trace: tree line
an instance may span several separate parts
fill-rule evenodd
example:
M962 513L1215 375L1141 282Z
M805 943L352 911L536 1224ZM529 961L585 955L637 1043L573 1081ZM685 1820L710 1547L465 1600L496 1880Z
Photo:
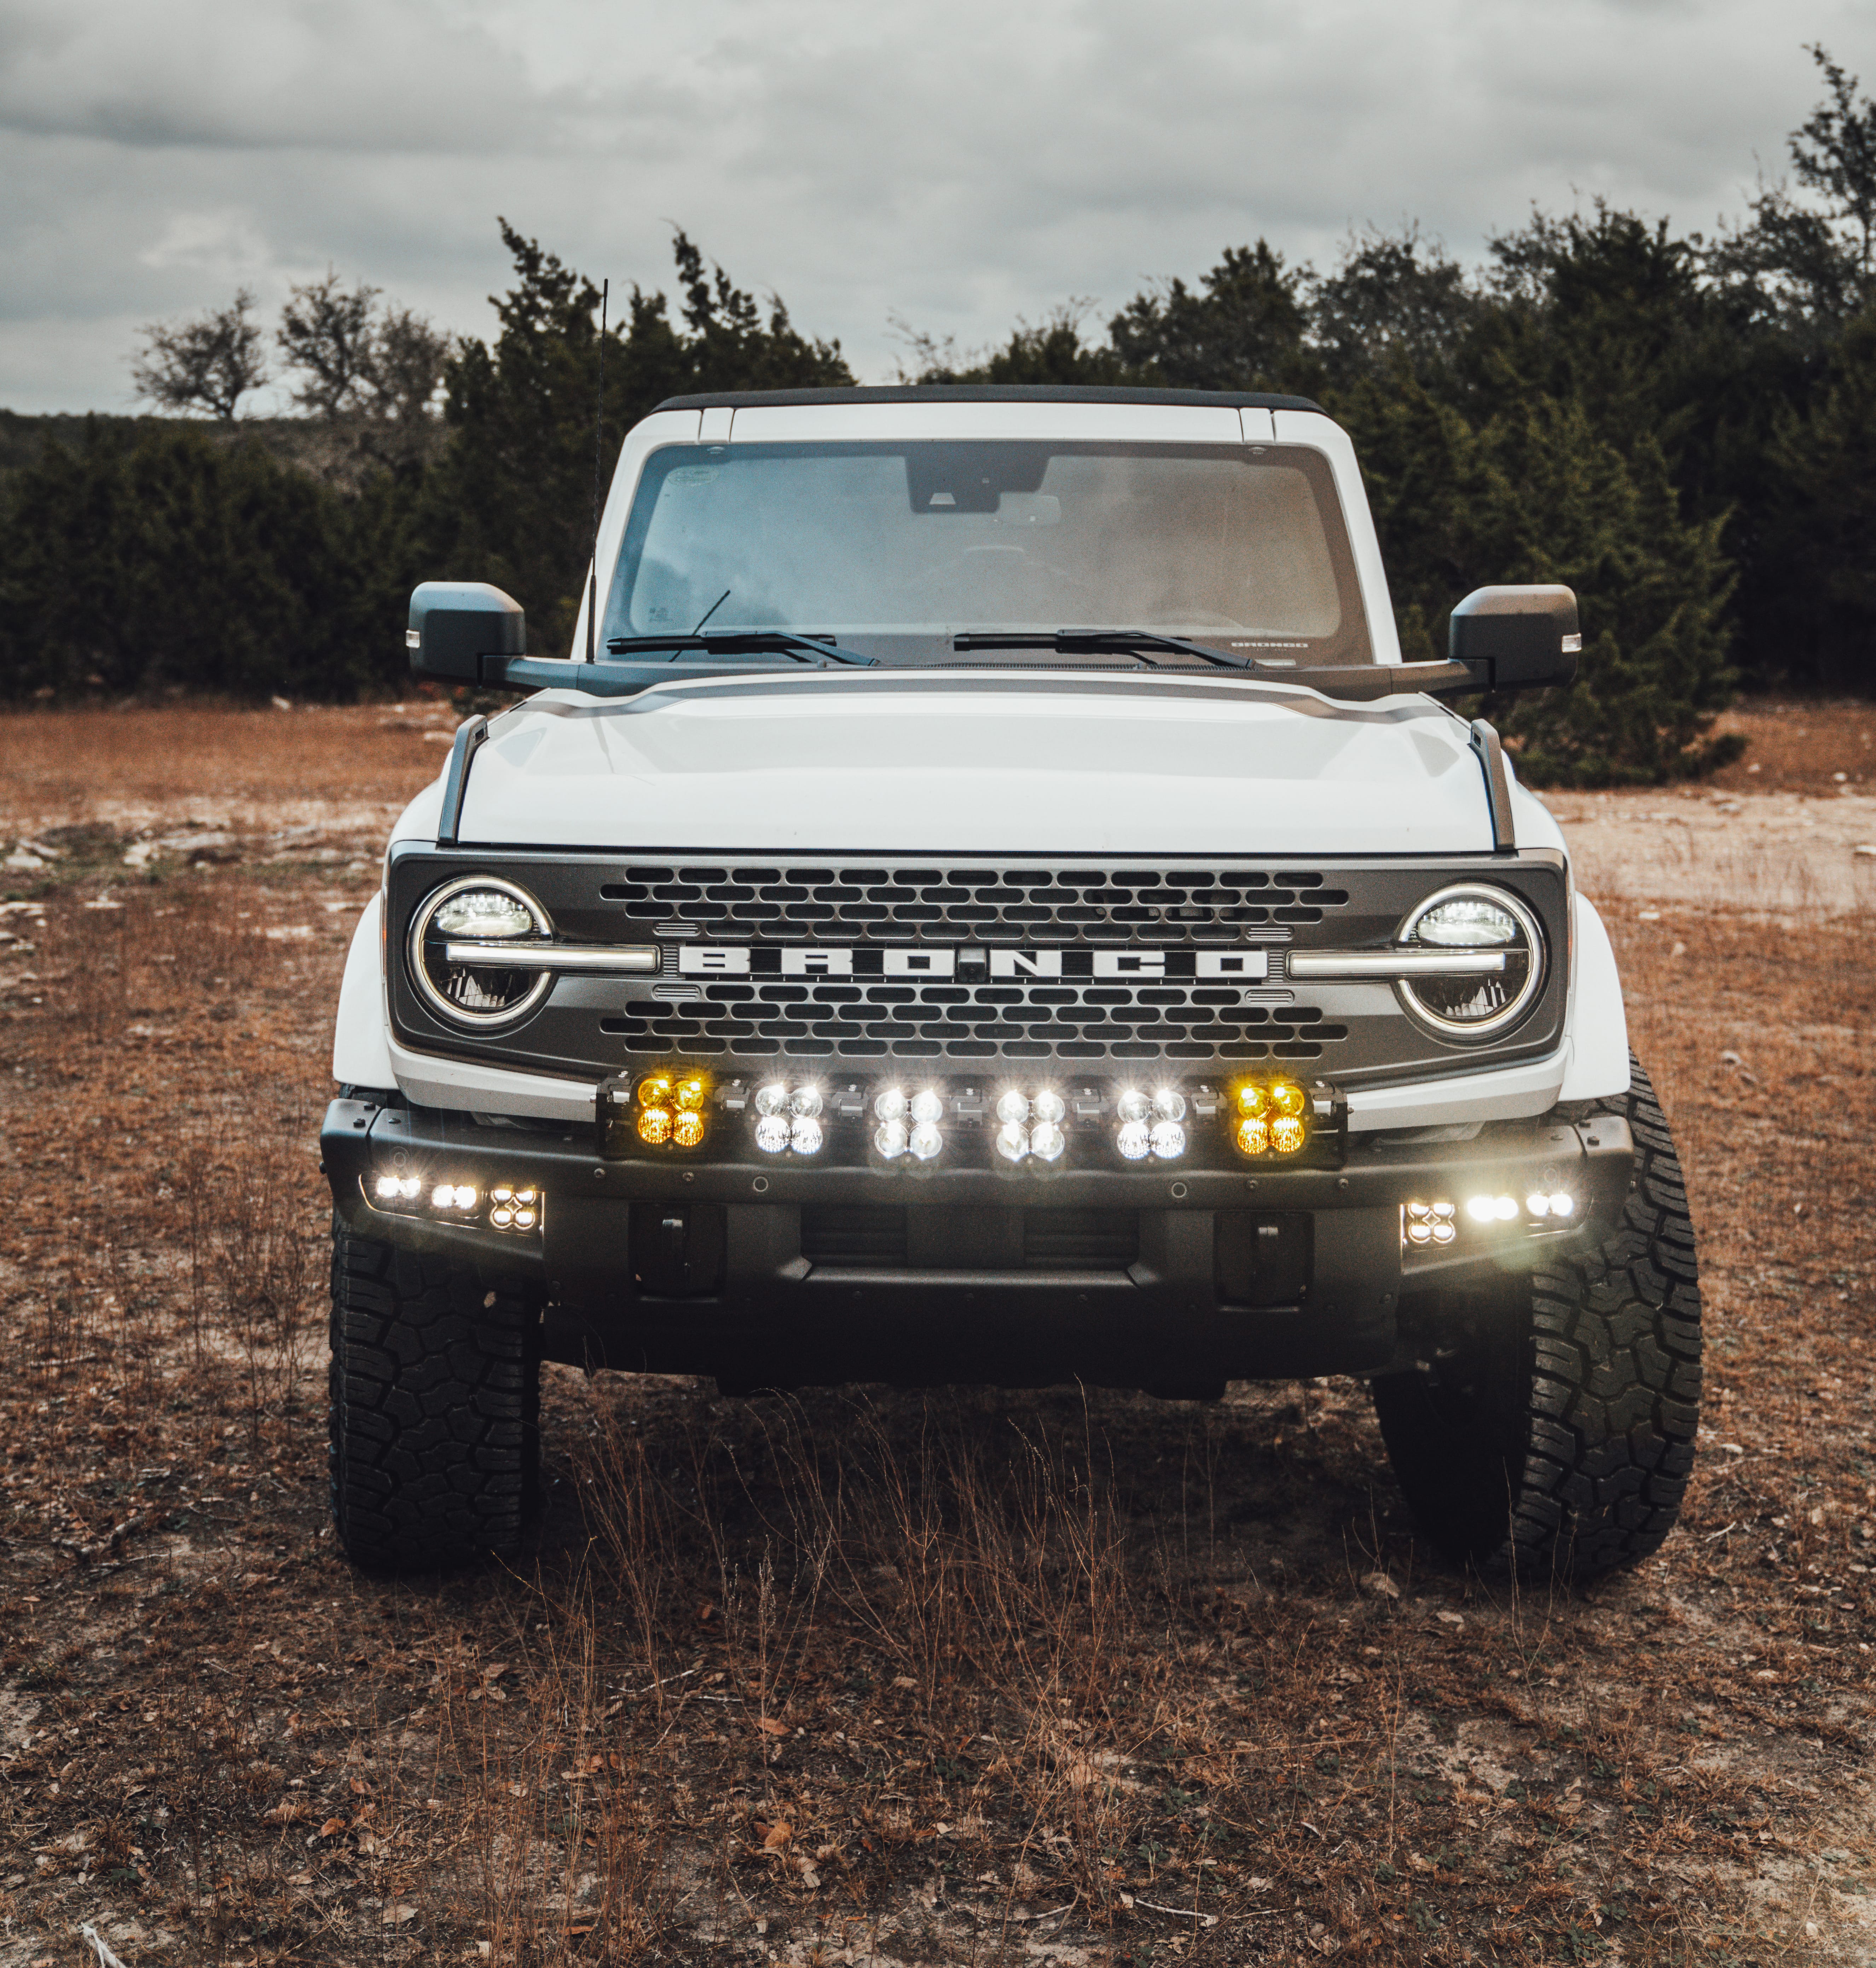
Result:
M1700 770L1720 755L1709 727L1738 685L1868 691L1876 618L1876 104L1819 48L1822 100L1790 141L1790 168L1709 238L1601 202L1563 217L1538 212L1468 267L1415 228L1354 236L1332 269L1288 262L1264 241L1227 248L1202 277L1151 283L1102 322L1072 303L974 352L906 331L904 380L1276 390L1312 397L1348 427L1363 461L1409 658L1443 654L1446 613L1470 588L1495 581L1566 581L1583 598L1586 652L1577 688L1488 709L1501 716L1528 775L1585 783L1661 779ZM158 416L89 423L45 445L0 490L0 695L187 688L338 698L398 683L407 590L424 577L492 579L524 602L537 649L567 643L588 555L600 296L591 280L503 222L514 270L490 340L456 339L336 275L294 290L270 340L244 293L228 309L148 330L133 375ZM846 386L855 380L838 344L797 330L782 301L746 292L679 232L673 294L635 286L606 335L603 410L609 448L663 397L705 389ZM238 414L280 361L296 414L262 421Z

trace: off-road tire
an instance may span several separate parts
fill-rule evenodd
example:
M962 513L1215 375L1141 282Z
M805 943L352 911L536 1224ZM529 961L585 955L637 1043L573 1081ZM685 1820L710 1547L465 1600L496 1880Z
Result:
M335 1533L351 1560L370 1571L436 1571L515 1551L534 1509L538 1483L539 1351L538 1310L524 1290L490 1287L467 1267L356 1235L334 1222L329 1389L331 1496Z
M1564 1111L1571 1120L1602 1112L1627 1119L1635 1141L1632 1179L1619 1227L1597 1248L1569 1259L1558 1256L1473 1301L1436 1308L1431 1322L1434 1358L1423 1370L1376 1380L1375 1406L1394 1470L1420 1527L1450 1555L1488 1571L1583 1581L1655 1552L1674 1524L1693 1465L1700 1387L1700 1306L1694 1238L1683 1176L1667 1125L1645 1072L1632 1054L1628 1095Z

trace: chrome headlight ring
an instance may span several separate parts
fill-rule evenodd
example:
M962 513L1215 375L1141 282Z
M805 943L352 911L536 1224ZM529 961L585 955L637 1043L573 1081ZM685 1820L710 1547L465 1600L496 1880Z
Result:
M1505 976L1504 1001L1484 1016L1455 1019L1429 1005L1420 996L1415 977L1397 978L1396 992L1405 1010L1425 1028L1443 1038L1467 1044L1499 1037L1528 1012L1541 992L1548 968L1543 930L1536 914L1519 898L1502 888L1482 883L1460 883L1439 890L1418 903L1402 920L1395 934L1396 947L1405 950L1450 950L1457 959L1471 954L1502 953L1512 965L1523 959L1523 977ZM1422 920L1444 904L1467 900L1484 903L1512 918L1522 939L1522 945L1464 946L1428 944L1420 941L1416 933ZM1480 976L1480 992L1490 991L1491 977ZM1467 966L1456 963L1453 976L1467 975Z
M407 968L413 984L428 1008L449 1024L473 1031L491 1031L509 1026L535 1010L551 989L555 973L549 969L534 972L523 960L513 966L513 972L532 979L519 997L490 1011L454 999L437 982L426 960L425 944L436 914L451 899L472 891L494 892L516 902L529 914L535 936L545 939L553 936L552 922L537 899L516 884L499 877L468 874L446 882L427 896L412 917L406 943ZM525 959L526 947L516 950L517 958ZM474 974L464 967L461 973L466 978Z

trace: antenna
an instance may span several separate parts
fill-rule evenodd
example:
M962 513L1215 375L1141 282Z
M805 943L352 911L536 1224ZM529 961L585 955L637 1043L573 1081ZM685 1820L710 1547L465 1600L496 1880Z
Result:
M603 373L610 284L609 280L603 281L600 337L597 349L594 454L592 502L592 554L589 578L589 594L587 614L586 660L590 663L595 660L597 609L597 552L601 512L601 485L604 401Z

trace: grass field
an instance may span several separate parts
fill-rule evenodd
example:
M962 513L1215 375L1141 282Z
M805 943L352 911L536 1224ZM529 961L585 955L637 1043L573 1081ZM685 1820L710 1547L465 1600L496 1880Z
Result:
M92 1961L85 1922L131 1968L144 1963L1489 1961L1754 1963L1876 1960L1870 1757L1876 1602L1871 924L1852 885L1831 906L1790 906L1795 827L1841 856L1870 717L1811 708L1845 762L1763 713L1747 761L1784 762L1768 795L1733 767L1728 825L1686 828L1680 868L1724 850L1733 901L1690 908L1646 850L1667 794L1558 799L1595 837L1583 879L1609 905L1637 1044L1677 1129L1702 1235L1709 1366L1700 1459L1684 1523L1658 1559L1585 1594L1516 1592L1445 1568L1414 1538L1360 1385L1237 1386L1213 1406L1103 1393L843 1391L740 1401L695 1383L546 1371L548 1509L522 1564L442 1581L367 1581L337 1558L325 1525L323 1296L328 1210L315 1144L339 965L391 811L437 769L449 720L431 707L309 713L104 712L0 719L0 1342L11 1370L0 1389L0 1968Z

